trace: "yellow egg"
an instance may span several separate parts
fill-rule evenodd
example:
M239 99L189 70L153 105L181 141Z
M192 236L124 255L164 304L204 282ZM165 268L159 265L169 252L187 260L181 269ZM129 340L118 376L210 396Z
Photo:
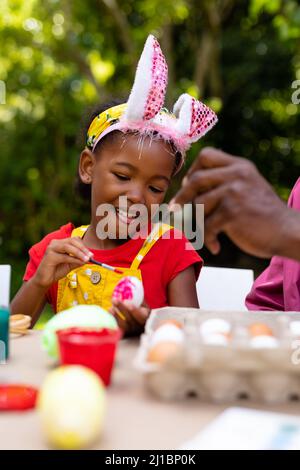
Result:
M75 365L73 366L63 366L56 369L49 373L44 382L40 391L37 405L41 420L43 430L50 445L56 448L67 449L78 449L86 447L93 443L99 436L103 426L103 420L105 408L105 388L100 378L91 370L85 367Z

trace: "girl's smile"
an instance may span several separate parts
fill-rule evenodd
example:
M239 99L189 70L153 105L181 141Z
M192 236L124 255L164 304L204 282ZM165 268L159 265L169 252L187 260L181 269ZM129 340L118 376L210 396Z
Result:
M126 207L125 209L121 208L116 208L116 212L118 220L122 223L124 223L128 225L140 215L137 213L131 214L127 211Z
M148 224L151 216L151 207L160 205L163 201L169 186L175 163L175 158L170 145L162 141L152 141L150 146L150 139L146 138L142 150L138 144L138 138L133 134L125 135L117 131L114 139L101 144L94 154L86 148L82 153L80 161L79 172L82 182L91 181L91 226L86 236L92 232L96 233L96 229L99 222L108 222L105 231L108 239L97 240L97 247L107 248L118 245L125 240L123 233L133 223L138 220ZM133 233L127 235L131 237Z

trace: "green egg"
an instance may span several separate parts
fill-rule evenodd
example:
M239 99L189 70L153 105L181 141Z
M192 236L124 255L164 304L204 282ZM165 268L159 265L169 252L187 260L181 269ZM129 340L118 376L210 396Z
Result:
M50 320L47 323L43 331L42 338L42 347L48 354L48 355L54 359L58 359L58 348L56 331L73 327L94 328L100 328L117 329L118 325L117 322L113 316L101 307L94 305L78 305L57 314Z

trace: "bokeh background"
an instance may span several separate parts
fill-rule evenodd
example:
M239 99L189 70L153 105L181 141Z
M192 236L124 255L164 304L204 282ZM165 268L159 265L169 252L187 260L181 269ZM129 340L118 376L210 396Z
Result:
M214 145L232 153L242 155L254 161L282 198L287 199L290 190L300 173L300 105L292 104L292 83L300 77L300 6L297 1L289 0L28 0L0 0L0 79L6 83L6 103L0 106L0 262L13 265L13 294L20 285L29 247L49 232L70 221L81 224L89 221L89 212L74 195L73 184L81 145L79 140L82 119L88 107L115 97L126 98L132 84L137 61L147 35L152 33L158 36L169 65L168 107L183 92L188 92L206 102L219 114L219 124L188 153L187 169L203 145ZM203 249L202 255L208 265L254 268L257 274L267 262L246 256L223 237L223 252L216 258ZM183 171L172 184L170 195L179 187Z

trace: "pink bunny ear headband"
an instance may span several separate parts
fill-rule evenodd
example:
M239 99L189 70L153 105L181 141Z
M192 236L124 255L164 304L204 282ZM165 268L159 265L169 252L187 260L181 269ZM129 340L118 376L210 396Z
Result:
M217 122L217 115L208 107L188 94L182 94L174 105L173 114L163 107L167 86L168 70L165 58L158 42L154 36L150 35L147 39L137 67L134 83L127 103L115 106L103 112L94 118L87 133L87 146L94 151L97 144L103 137L114 130L138 132L139 135L154 138L160 138L168 142L172 142L182 155L182 162L177 171L181 168L184 160L184 155L193 142L197 141L209 131Z

